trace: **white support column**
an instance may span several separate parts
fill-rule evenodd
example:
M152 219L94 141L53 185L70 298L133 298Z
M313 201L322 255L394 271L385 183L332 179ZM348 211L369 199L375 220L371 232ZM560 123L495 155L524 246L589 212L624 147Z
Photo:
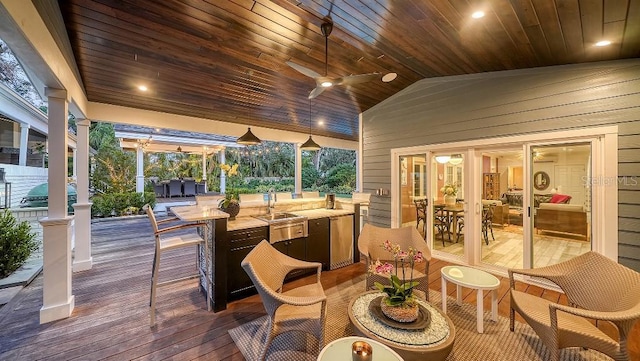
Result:
M295 158L294 162L295 166L294 177L295 183L295 187L294 194L302 194L302 161L301 144L297 143L295 145Z
M77 162L78 152L77 148L74 148L72 151L72 176L74 180L77 180Z
M226 194L226 176L225 171L221 169L220 178L220 193ZM226 162L225 155L225 149L223 149L219 151L219 163L222 164Z
M89 134L90 120L85 119L77 121L77 162L73 163L77 165L77 203L73 204L75 216L75 248L73 264L73 271L75 272L87 270L92 268L91 241L91 202L89 202Z
M204 193L207 193L207 149L203 150L202 159L202 170L203 168L202 180L204 184Z
M136 161L137 168L136 181L136 192L140 193L144 193L144 156L143 147L139 146L136 150L136 156L137 154Z
M27 162L28 140L30 125L25 123L20 123L21 131L20 138L19 153L19 166L26 166Z
M67 136L68 122L67 118L68 112L67 91L60 89L46 88L45 93L48 98L49 146L48 188L49 194L48 217L42 219L41 223L43 227L43 305L40 311L40 324L69 317L73 311L75 300L72 294L72 268L70 224L74 217L67 214L67 153L68 143Z

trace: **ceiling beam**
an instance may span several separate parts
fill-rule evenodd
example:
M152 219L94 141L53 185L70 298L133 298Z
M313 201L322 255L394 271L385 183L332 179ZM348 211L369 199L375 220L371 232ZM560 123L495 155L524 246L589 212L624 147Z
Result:
M226 122L154 111L125 107L102 103L88 102L88 120L137 125L149 127L153 127L222 135L238 137L245 133L247 129L247 125ZM303 144L310 134L279 130L257 126L251 126L252 132L262 140ZM354 150L358 150L358 142L314 135L314 140L324 147Z

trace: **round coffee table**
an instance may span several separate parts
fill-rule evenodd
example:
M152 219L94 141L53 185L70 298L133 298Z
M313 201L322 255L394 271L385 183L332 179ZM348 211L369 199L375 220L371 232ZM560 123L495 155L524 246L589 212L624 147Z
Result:
M422 361L426 360L441 361L445 360L453 348L455 337L455 328L451 320L441 311L422 299L415 300L431 312L431 324L422 331L410 330L404 330L391 327L380 321L369 310L369 303L374 299L384 294L378 291L369 291L361 294L352 299L348 308L348 315L356 334L373 339L389 347L399 354L405 361Z
M462 292L461 288L464 287L477 290L477 333L483 333L483 290L490 290L492 299L492 312L491 317L493 321L497 321L497 290L500 285L500 281L494 276L484 271L469 267L461 266L446 266L441 269L442 295L442 310L446 315L447 309L447 298L446 285L447 281L456 284L456 298L458 306L462 304L461 296Z
M357 341L364 341L371 345L373 350L373 361L379 360L392 361L403 361L402 357L386 345L369 338L356 336L350 336L337 339L326 345L319 354L317 361L324 361L347 360L351 359L352 348L352 344Z

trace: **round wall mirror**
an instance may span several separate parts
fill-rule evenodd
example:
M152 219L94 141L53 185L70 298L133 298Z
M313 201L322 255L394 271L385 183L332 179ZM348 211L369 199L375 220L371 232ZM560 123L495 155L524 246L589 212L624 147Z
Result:
M542 171L537 171L539 172L534 173L533 180L534 188L537 190L546 190L549 186L550 182L550 178L548 174L546 172Z

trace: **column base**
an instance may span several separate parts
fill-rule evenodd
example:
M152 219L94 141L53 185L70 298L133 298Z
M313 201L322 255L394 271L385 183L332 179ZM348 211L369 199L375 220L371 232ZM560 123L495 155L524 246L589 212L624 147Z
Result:
M91 256L88 260L74 261L72 266L73 272L77 272L89 270L92 268L92 262L93 258Z
M88 270L92 268L91 244L91 202L84 203L77 203L73 204L75 212L75 249L72 267L73 272L76 272Z
M72 295L66 303L47 307L43 306L40 310L40 324L42 324L70 317L74 308L75 304L75 296Z

